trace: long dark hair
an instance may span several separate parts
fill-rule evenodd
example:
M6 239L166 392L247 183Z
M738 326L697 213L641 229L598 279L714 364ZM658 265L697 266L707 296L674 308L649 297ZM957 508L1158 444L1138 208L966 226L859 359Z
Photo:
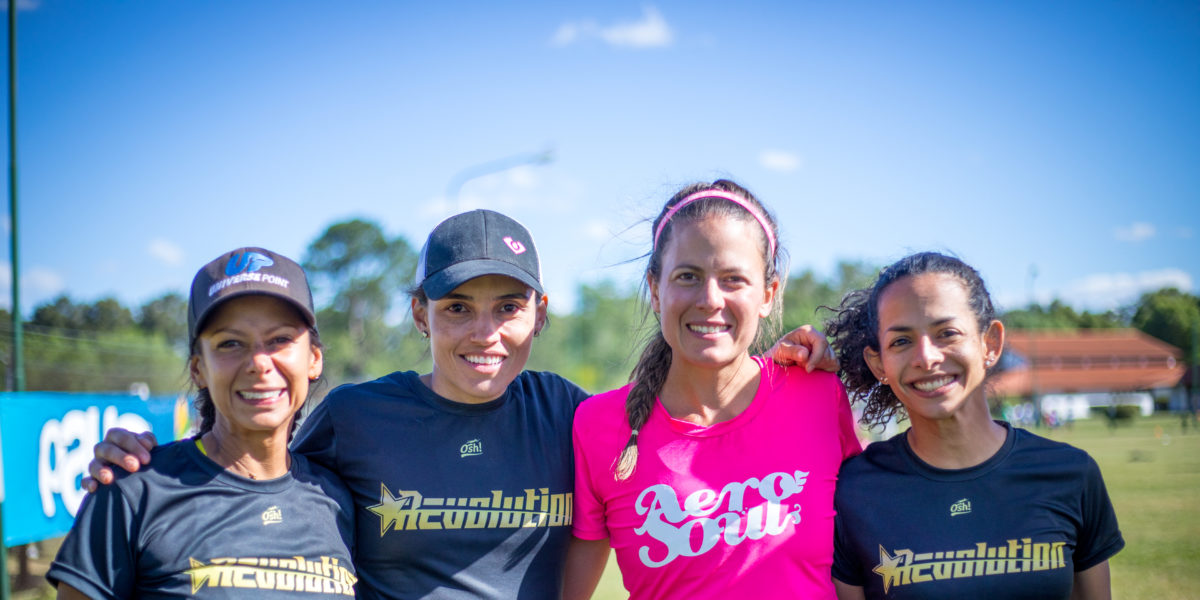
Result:
M878 304L881 296L888 286L905 277L931 273L943 273L956 277L967 291L969 306L977 321L980 333L985 332L996 316L992 301L980 274L973 268L957 258L934 252L923 252L907 256L882 269L872 286L848 293L825 325L827 335L831 338L841 369L841 378L850 396L865 403L861 423L872 426L882 426L894 417L900 420L907 417L900 401L890 387L880 382L871 371L864 357L865 347L880 352Z
M662 273L663 254L676 226L683 223L690 223L717 216L756 221L750 211L724 198L702 198L684 206L663 224L663 219L674 206L689 196L704 191L720 191L736 194L760 211L771 228L771 235L775 240L779 237L776 222L765 206L747 190L733 181L722 179L710 183L697 183L686 186L673 195L665 204L653 222L651 230L656 232L661 230L648 257L643 284L650 278L658 280ZM632 474L638 460L637 436L647 420L654 402L666 380L672 361L672 351L662 334L661 327L655 327L631 373L630 379L633 385L626 400L626 417L631 430L629 439L614 463L614 475L617 480L624 480ZM758 237L765 266L764 281L768 283L779 278L779 274L786 271L786 257L776 243L773 252L765 232ZM764 340L772 340L777 332L782 308L782 288L776 294L772 312L765 325L758 330L753 347L759 348ZM643 287L644 294L648 294L648 289Z

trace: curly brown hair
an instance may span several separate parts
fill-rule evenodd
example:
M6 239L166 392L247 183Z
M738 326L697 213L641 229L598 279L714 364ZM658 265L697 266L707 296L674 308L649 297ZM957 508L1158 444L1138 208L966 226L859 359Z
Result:
M969 304L982 333L996 317L992 301L980 274L958 258L934 252L923 252L907 256L882 269L872 286L850 292L844 298L832 317L825 322L826 333L831 339L841 368L840 375L850 397L865 404L860 421L867 426L881 427L891 419L904 420L907 415L891 387L880 382L869 368L864 357L864 348L880 351L878 306L881 295L891 284L905 277L931 273L942 273L954 276L961 281L967 292Z

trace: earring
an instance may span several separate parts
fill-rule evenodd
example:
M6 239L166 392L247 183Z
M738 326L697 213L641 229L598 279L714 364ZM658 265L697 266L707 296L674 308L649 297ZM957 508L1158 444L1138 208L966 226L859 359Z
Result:
M888 385L888 379L885 375L880 381L881 384L884 385Z
M425 330L421 330L421 334L424 339L428 339L430 335L428 331Z

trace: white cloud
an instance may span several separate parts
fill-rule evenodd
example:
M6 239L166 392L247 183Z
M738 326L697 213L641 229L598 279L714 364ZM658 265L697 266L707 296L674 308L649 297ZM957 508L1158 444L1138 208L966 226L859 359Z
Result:
M36 297L48 297L58 294L64 290L65 286L63 277L55 271L42 267L33 267L24 273L23 280L24 291L23 296Z
M1068 283L1057 296L1073 306L1094 310L1109 310L1136 301L1142 294L1166 287L1173 287L1188 291L1192 290L1195 283L1189 273L1177 268L1168 268L1136 273L1099 273Z
M801 156L786 151L769 149L760 153L759 158L760 165L764 168L772 171L785 172L791 172L800 168L802 161Z
M506 172L508 176L508 183L516 187L524 189L528 189L536 187L540 181L539 175L536 168L527 164L510 169Z
M1133 242L1139 242L1154 237L1157 232L1153 224L1142 222L1135 222L1126 227L1118 227L1114 229L1114 236L1118 241Z
M42 267L33 267L22 271L21 304L23 314L28 314L31 307L38 305L63 292L65 288L63 277L55 271ZM0 308L11 309L11 267L8 262L0 263Z
M586 34L594 34L599 28L592 22L581 22L579 23L566 23L562 24L552 37L550 41L551 45L558 46L564 46L572 44Z
M17 5L18 11L31 11L40 8L41 0L17 0ZM0 3L0 7L4 11L6 11L11 2L11 0Z
M184 255L183 250L175 244L162 238L158 238L151 241L146 249L152 256L168 266L178 266L183 263Z
M601 243L611 240L614 236L612 229L608 223L602 219L588 220L580 226L584 239L592 242Z
M654 6L645 6L643 10L641 20L621 23L603 27L591 20L563 23L552 37L550 43L555 46L566 46L587 39L598 39L612 46L636 48L668 47L674 42L674 33L659 11Z

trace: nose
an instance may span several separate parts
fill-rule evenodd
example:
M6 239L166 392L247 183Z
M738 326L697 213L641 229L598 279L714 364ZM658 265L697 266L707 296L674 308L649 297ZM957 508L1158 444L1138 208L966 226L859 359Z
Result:
M927 336L920 336L917 341L917 350L914 357L917 365L923 369L930 370L939 364L943 361L944 356L941 350L934 341Z
M475 318L471 332L471 341L476 343L489 344L494 342L499 336L500 322L491 315L482 311Z
M259 344L252 351L249 358L248 371L254 373L267 373L274 369L273 356L265 345Z
M698 308L709 310L716 310L722 308L724 304L724 296L719 281L715 278L710 278L706 279L697 299L697 304Z

